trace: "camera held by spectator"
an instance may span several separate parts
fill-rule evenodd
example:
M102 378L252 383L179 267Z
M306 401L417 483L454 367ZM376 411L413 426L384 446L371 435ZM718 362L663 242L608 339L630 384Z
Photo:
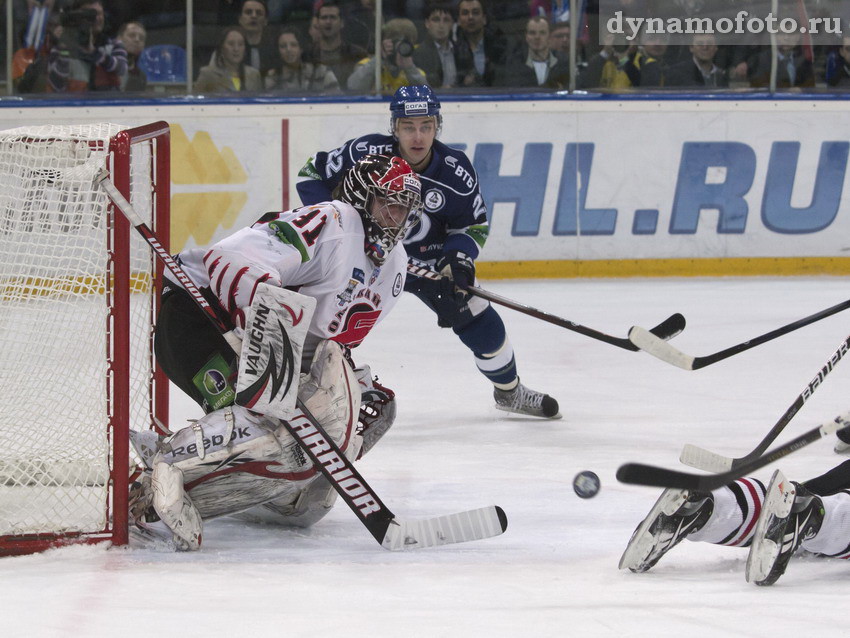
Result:
M393 50L391 56L393 60L396 54L405 58L412 56L414 49L414 45L410 40L405 37L393 41Z
M417 38L417 28L411 20L404 18L396 18L387 22L381 29L381 73L380 90L386 94L392 94L402 86L424 84L426 80L425 73L414 64L413 55ZM375 89L375 71L376 61L374 57L368 57L359 62L347 80L347 88L352 91L369 91Z
M89 8L81 8L64 11L60 14L60 23L62 27L62 34L60 37L60 42L69 47L78 47L89 51L93 46L94 29L96 25L98 17L98 13L95 9Z

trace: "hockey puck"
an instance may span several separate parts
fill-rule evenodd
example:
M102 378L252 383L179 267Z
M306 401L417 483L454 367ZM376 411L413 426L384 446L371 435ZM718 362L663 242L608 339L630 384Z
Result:
M598 475L591 471L581 471L573 478L573 488L575 492L580 498L587 499L591 498L597 495L600 489L601 483Z

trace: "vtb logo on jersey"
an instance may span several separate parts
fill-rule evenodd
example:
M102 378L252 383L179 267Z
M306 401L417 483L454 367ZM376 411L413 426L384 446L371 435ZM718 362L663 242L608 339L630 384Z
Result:
M386 155L392 153L392 145L390 144L378 145L370 144L366 141L361 141L355 144L355 149L359 152L376 155Z

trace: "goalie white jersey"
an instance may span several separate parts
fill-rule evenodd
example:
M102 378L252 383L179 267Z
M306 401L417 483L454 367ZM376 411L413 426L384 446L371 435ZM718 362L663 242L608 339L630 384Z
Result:
M348 204L337 200L279 213L268 213L250 227L242 229L207 249L192 249L177 256L184 269L199 287L208 287L238 329L244 328L245 311L250 305L257 285L262 282L288 288L315 299L317 303L305 343L304 360L309 362L320 339L329 339L351 347L359 345L369 332L395 304L404 287L407 257L401 242L393 248L381 266L375 266L364 252L365 235L360 214Z

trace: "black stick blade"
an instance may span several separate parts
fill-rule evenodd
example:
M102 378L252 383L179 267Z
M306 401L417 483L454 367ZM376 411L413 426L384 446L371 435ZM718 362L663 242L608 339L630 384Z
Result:
M700 483L698 475L637 463L626 463L619 467L616 474L617 480L623 483L668 488L668 487L693 490L698 488Z
M682 332L686 325L686 318L680 313L675 313L650 330L651 333L664 340L670 339L676 336Z
M502 532L506 531L508 524L508 520L506 514L502 508L498 506L495 506L496 511Z

